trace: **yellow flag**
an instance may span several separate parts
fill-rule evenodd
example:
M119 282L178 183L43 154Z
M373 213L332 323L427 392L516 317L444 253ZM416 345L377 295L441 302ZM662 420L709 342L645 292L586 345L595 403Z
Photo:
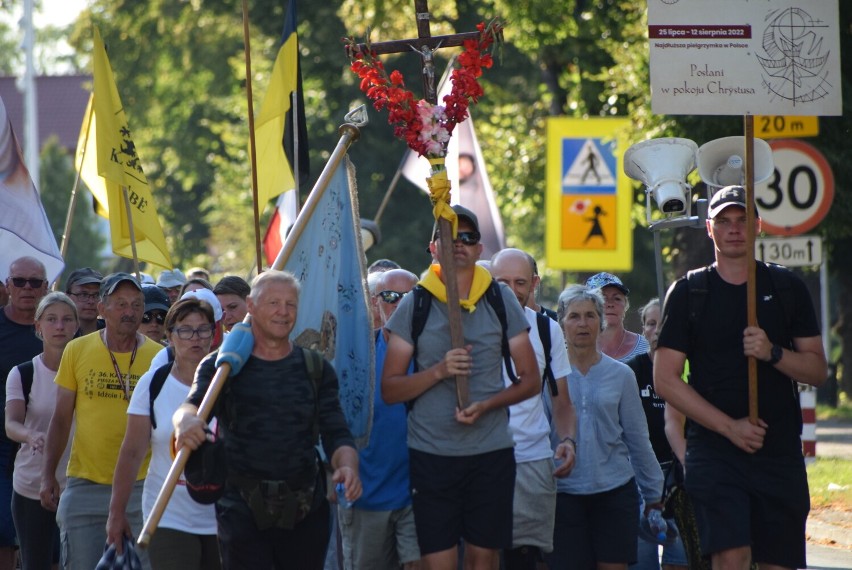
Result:
M92 120L90 127L85 120L82 129L88 131L85 160L82 164L84 171L92 153L96 156L97 172L103 183L102 188L95 184L91 189L109 217L113 252L123 257L132 258L131 236L135 239L138 259L166 268L173 268L157 213L156 206L134 145L104 46L99 31L94 29L94 91L91 102ZM123 193L123 187L128 191L130 218ZM133 224L133 237L130 232L130 219ZM106 194L106 205L101 199Z
M269 200L282 193L295 188L295 183L291 166L285 154L283 143L286 117L291 105L291 95L297 88L297 71L298 41L295 31L287 37L276 58L268 90L256 122L256 130L255 134L257 155L258 205L261 210Z
M80 173L80 177L88 187L94 196L96 213L109 220L109 208L108 203L106 181L98 175L97 164L96 122L92 110L93 96L90 95L80 132L78 139L75 161L76 170Z

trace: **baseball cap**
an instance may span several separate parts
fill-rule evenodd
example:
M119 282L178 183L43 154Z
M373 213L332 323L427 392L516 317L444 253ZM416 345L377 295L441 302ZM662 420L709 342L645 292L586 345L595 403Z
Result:
M113 293L119 284L123 282L130 282L142 292L142 287L137 281L135 277L127 273L121 272L117 272L108 275L101 281L100 292L101 299Z
M746 209L746 192L744 187L735 185L724 187L717 191L711 199L708 211L708 218L712 219L728 206L738 206ZM756 205L755 207L755 215L758 215Z
M473 227L473 230L480 233L477 216L472 211L460 205L457 204L451 207L459 218L466 218ZM433 227L432 237L432 241L435 241L438 230L438 221L436 221Z
M186 283L186 279L183 273L178 269L174 269L172 270L165 270L161 272L157 281L156 285L165 288L180 287Z
M66 292L70 292L73 285L100 284L103 279L103 275L99 272L89 267L85 267L83 268L77 269L71 273L66 282Z
M154 279L150 274L143 272L140 273L141 277L141 281L142 285L150 284L151 285L155 285L156 283Z
M213 441L206 440L194 451L190 455L185 466L184 473L187 492L194 501L203 504L210 504L214 503L223 496L227 477L226 454L223 440L215 436Z
M168 295L159 287L155 285L143 285L142 288L145 299L145 303L144 312L148 312L152 310L160 310L168 312L170 305Z
M619 289L624 295L629 295L629 290L623 283L620 278L610 273L602 272L592 276L586 280L585 286L592 289L602 289L608 286L613 286Z

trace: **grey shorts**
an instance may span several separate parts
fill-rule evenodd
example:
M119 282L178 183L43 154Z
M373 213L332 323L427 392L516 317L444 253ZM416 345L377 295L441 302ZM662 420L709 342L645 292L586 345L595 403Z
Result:
M419 551L412 507L410 505L401 509L390 511L372 511L356 508L345 509L337 508L343 546L344 566L345 570L370 569L398 569L400 565L419 560L421 556Z
M551 552L553 548L553 537L556 502L556 483L553 476L554 463L551 458L517 464L513 504L513 548L524 546L536 546L544 552Z

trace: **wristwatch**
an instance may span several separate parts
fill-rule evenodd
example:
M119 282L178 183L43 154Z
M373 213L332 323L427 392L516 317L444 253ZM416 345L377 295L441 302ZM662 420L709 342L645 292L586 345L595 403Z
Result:
M783 356L783 348L778 344L773 344L770 355L770 359L768 360L768 364L773 365L777 364L781 360Z

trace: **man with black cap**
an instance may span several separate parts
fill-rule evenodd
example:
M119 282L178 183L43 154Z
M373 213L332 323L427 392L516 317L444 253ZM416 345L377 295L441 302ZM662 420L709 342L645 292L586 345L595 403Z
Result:
M145 301L144 310L139 331L146 336L158 343L164 344L165 340L165 319L168 311L171 305L168 295L159 287L155 285L143 285L142 287Z
M747 238L746 192L740 185L721 188L711 199L706 227L714 244L716 263L679 279L667 292L653 374L657 393L691 420L687 431L686 488L695 506L702 552L711 556L714 568L746 569L752 561L763 567L805 568L805 524L809 509L809 496L800 438L802 424L796 381L818 386L826 380L827 368L820 332L808 290L798 277L783 267L756 263L757 326L747 326L747 277L752 245ZM749 420L748 357L757 359L758 419L753 425ZM690 383L681 380L686 358L690 364Z
M98 320L97 304L99 300L99 290L103 275L89 266L73 271L67 279L65 288L66 292L72 299L77 307L79 327L77 336L82 336L103 328L103 321Z
M47 435L40 496L44 508L56 510L67 570L90 570L96 566L103 550L114 469L125 432L128 401L139 378L147 371L154 355L163 347L137 332L144 310L144 299L141 287L134 277L126 273L113 273L101 281L98 309L107 324L103 331L72 340L65 349L55 381L59 388L56 405ZM139 471L127 512L135 533L142 527L141 503L142 485L147 466L147 459ZM70 434L72 419L76 421L66 487L59 502L60 489L54 474Z
M432 265L421 283L431 304L419 337L411 337L416 294L406 295L385 327L390 333L382 380L382 394L386 403L409 402L408 435L411 486L419 547L425 563L430 568L455 568L459 540L464 538L466 563L474 567L496 567L500 549L512 547L512 501L515 478L514 444L508 425L507 407L539 393L541 381L535 355L529 339L527 318L510 288L498 283L494 296L502 300L506 321L505 331L493 304L487 297L489 290L493 292L491 274L476 263L482 251L477 217L470 210L457 205L452 208L458 218L458 232L454 237L436 232L428 249L441 265ZM451 263L455 266L465 347L451 348L447 313L446 290L441 269ZM507 339L518 382L503 387L503 338ZM455 375L469 375L470 403L464 410L457 407ZM453 259L442 259L440 240L452 240ZM407 374L413 357L416 373Z

